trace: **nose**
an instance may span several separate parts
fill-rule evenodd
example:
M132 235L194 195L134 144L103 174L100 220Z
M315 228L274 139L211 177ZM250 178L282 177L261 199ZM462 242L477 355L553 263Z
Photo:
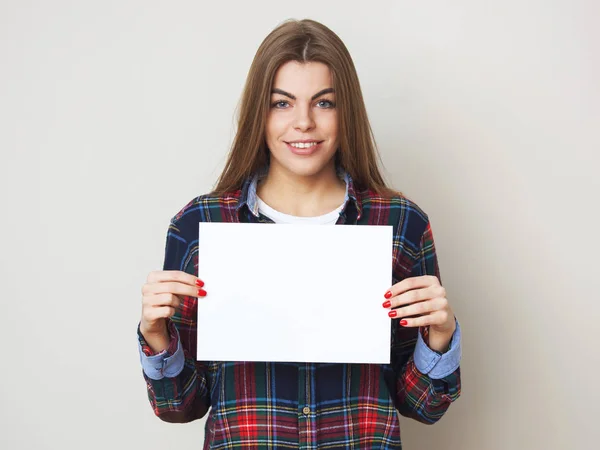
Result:
M310 107L309 106L297 105L295 109L296 109L296 114L294 118L294 128L299 131L304 132L309 130L315 127L315 124Z

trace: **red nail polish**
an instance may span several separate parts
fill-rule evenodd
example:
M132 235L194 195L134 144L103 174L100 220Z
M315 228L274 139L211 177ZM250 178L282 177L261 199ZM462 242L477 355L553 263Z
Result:
M206 291L202 289L198 289L198 295L201 296L206 296L207 294L207 292Z
M388 315L390 317L396 317L397 313L397 311L395 310L393 310L389 312Z
M200 287L203 287L204 286L204 282L202 280L198 279L196 281L196 285Z
M409 323L407 321L403 319L403 320L400 321L400 325L405 326Z
M387 291L384 295L385 298L388 299L392 297L392 293L389 291Z
M384 302L383 305L384 308L388 308L391 307L391 301L388 300Z

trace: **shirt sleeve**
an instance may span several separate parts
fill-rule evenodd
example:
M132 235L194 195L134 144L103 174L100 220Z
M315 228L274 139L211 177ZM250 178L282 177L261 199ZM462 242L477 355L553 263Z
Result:
M433 379L442 379L457 370L460 364L462 350L461 349L461 334L460 325L456 319L456 328L450 342L449 350L442 354L435 351L430 348L425 341L421 332L418 333L417 341L414 354L414 360L416 368L422 373Z
M437 422L446 412L452 403L460 396L461 389L460 366L454 367L452 362L453 356L449 356L445 362L439 367L441 356L428 354L428 329L424 326L419 329L399 326L396 321L392 321L392 342L391 365L395 378L392 395L399 413L423 423L430 424ZM408 257L398 257L399 264L394 269L395 279L428 275L435 275L441 282L431 227L428 219L424 230L414 245L410 241L412 236L406 236L399 225L394 245L406 251L405 247L410 246L417 249L416 258L409 273L405 272ZM418 368L427 369L429 373L424 373ZM455 346L461 342L458 338ZM447 374L450 368L455 369ZM445 375L440 378L433 378L441 375ZM455 349L452 354L456 356ZM419 338L423 341L420 345ZM418 364L415 358L419 358ZM439 360L432 364L435 359Z
M138 328L138 345L143 376L146 382L148 398L155 415L167 422L185 423L198 419L206 414L210 406L211 371L215 366L209 362L201 362L196 360L197 321L196 317L197 305L197 297L181 296L182 304L167 322L170 339L169 347L156 355L145 341ZM173 220L169 227L166 240L163 270L176 270L195 275L197 270L197 223L182 224Z
M140 360L145 375L151 379L155 380L159 380L165 377L175 378L183 371L185 360L183 349L180 341L179 334L173 323L169 320L168 325L168 329L170 337L170 343L168 348L158 353L153 352L146 342L141 332L138 323L138 347L140 355Z

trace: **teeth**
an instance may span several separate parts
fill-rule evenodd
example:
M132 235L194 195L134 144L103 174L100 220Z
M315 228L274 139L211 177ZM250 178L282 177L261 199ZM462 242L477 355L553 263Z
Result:
M316 145L318 143L316 142L312 142L308 143L290 143L293 147L302 149L311 147Z

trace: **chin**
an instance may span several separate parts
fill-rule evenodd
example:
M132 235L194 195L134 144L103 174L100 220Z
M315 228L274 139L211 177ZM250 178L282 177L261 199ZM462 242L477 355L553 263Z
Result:
M336 152L329 143L324 146L311 155L303 156L292 153L284 143L281 147L279 143L270 148L271 169L282 170L297 176L308 177L313 177L329 169L335 170L334 165L334 157Z
M295 175L305 177L313 177L321 173L331 167L333 167L333 154L329 159L325 160L313 158L308 158L304 160L298 160L294 158L296 160L284 160L273 158L276 162L276 165L285 170Z

